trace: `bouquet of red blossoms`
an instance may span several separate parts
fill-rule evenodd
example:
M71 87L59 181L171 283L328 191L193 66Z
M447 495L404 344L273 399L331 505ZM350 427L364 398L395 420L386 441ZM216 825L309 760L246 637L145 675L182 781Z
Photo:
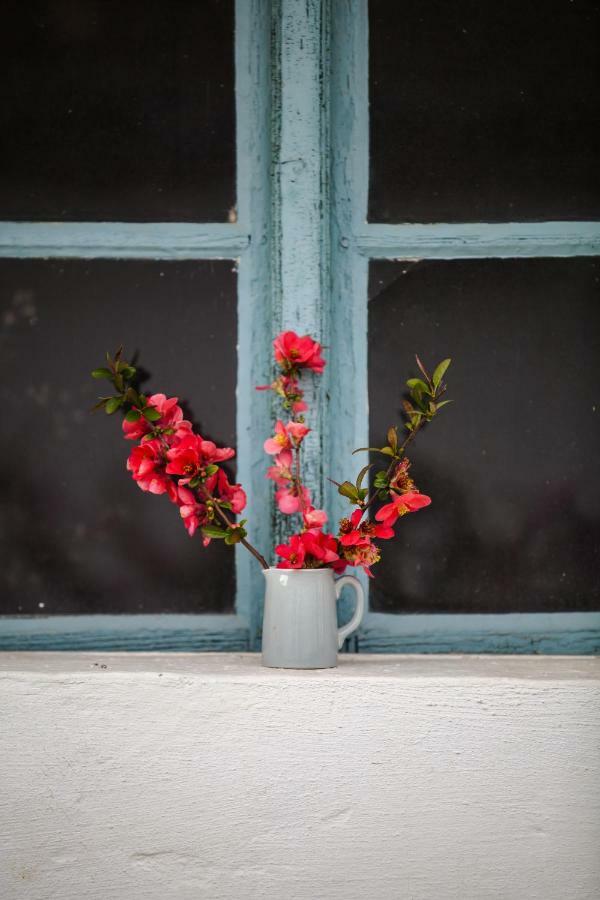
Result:
M371 489L362 485L376 463L365 464L354 481L333 482L354 509L349 516L340 520L337 535L326 532L327 514L312 505L310 489L303 483L301 457L303 440L310 431L304 416L308 409L300 382L306 371L321 375L326 365L319 342L287 330L274 339L274 354L278 372L273 382L256 389L273 391L280 398L283 411L263 449L273 460L265 475L276 484L275 499L281 514L299 517L299 530L284 544L275 547L279 568L310 569L328 567L341 574L348 566L363 568L371 577L371 567L381 559L378 541L392 539L397 519L431 504L431 498L419 491L412 479L406 449L417 433L449 400L441 399L447 388L443 379L451 360L440 362L430 375L416 356L421 376L407 380L408 397L404 402L406 436L400 441L396 425L389 428L384 447L356 449L384 456L386 464L373 475ZM204 546L217 538L230 545L241 543L265 569L270 567L264 556L247 540L246 519L234 520L246 507L246 495L241 485L231 482L222 464L236 455L234 450L204 439L184 417L177 398L160 393L148 395L138 392L136 367L124 360L121 347L113 358L107 353L107 366L93 370L93 378L110 380L115 393L101 398L95 408L103 408L107 414L123 412L123 437L136 442L127 461L127 469L142 491L165 495L177 508L190 537L200 530Z

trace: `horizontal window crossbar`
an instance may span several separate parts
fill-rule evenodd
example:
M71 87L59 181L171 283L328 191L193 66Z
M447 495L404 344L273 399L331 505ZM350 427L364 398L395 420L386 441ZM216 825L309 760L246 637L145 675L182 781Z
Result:
M354 237L354 246L360 254L371 258L400 259L438 258L443 259L494 257L498 258L531 257L559 257L600 255L600 222L521 222L515 223L404 224L394 225L373 224L364 226Z
M188 223L52 222L6 222L0 222L0 257L21 258L51 258L162 259L166 260L223 258L236 259L250 245L249 233L238 225L215 223L192 224Z
M16 617L0 617L0 651L28 650L77 651L230 651L249 650L249 631L247 621L236 615L146 614L104 615L91 615Z
M371 613L366 617L357 640L359 652L372 653L527 653L542 653L583 655L600 653L600 613L574 613L542 613L405 615L399 614Z

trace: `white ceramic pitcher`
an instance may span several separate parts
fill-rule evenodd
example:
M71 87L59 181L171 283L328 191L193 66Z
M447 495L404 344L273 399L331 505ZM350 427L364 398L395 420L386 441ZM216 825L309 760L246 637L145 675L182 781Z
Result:
M337 654L347 636L359 626L365 612L365 598L361 583L354 576L343 576L335 581L332 568L310 569L288 569L270 568L263 571L266 581L262 642L262 665L269 667L308 669L336 667L337 663ZM339 629L337 622L336 600L345 584L353 586L357 596L356 610L350 621Z

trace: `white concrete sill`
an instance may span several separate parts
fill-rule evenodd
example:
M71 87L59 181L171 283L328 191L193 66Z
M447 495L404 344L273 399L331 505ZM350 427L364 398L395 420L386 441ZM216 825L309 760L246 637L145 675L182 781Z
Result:
M263 669L253 654L111 654L95 653L0 653L0 827L4 834L0 897L34 900L222 900L318 900L487 899L561 900L598 897L600 887L600 660L588 657L341 656L338 669L309 672Z

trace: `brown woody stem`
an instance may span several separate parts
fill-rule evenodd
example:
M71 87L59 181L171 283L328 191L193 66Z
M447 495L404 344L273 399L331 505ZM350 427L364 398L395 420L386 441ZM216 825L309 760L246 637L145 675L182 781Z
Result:
M229 528L234 529L237 525L230 519L222 508L218 500L208 491L202 486L198 488L205 499L209 499L214 505L216 513L223 523ZM241 538L240 543L254 556L261 565L263 569L268 569L269 565L263 556L245 538Z

